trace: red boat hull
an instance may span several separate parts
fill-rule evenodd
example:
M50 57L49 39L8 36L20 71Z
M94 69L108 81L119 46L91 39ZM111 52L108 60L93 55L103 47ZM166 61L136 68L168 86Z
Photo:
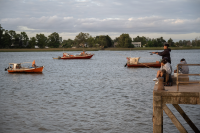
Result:
M7 71L10 73L42 73L44 66L35 68L31 68L27 69L29 68L23 69L8 69Z
M92 58L93 55L88 55L90 56L70 56L62 57L59 59L88 59Z
M128 64L127 62L127 66L130 67L151 67L160 68L161 67L161 63L151 62L153 63L144 63L132 64Z

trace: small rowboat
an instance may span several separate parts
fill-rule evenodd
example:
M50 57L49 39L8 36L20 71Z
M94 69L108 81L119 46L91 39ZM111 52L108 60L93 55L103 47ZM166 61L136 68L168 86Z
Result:
M160 65L159 61L157 61L155 62L144 63L132 64L128 64L127 62L127 66L130 67L151 67L160 68L161 67L161 63Z
M63 55L61 58L60 56L57 58L52 58L55 59L88 59L93 58L91 57L95 54L88 54L84 52L80 53L82 54L76 55L71 55L67 53L63 53Z
M140 63L139 61L140 57L134 58L127 57L127 64L125 66L127 65L129 67L153 67L157 68L161 67L161 63L158 61L154 62L150 62Z
M10 73L42 73L44 66L36 66L35 63L35 59L33 62L29 62L17 63L9 63L9 67L4 69L6 70L4 71L8 71ZM30 67L21 67L23 66L21 65L27 63L32 63L32 66Z

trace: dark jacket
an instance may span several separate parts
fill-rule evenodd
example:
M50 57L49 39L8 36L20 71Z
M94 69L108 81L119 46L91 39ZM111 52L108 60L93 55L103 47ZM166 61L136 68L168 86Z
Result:
M158 52L157 51L158 55L162 56L162 59L166 57L167 57L167 61L171 64L171 59L170 55L171 49L169 47L168 49L164 49L164 51L162 52Z

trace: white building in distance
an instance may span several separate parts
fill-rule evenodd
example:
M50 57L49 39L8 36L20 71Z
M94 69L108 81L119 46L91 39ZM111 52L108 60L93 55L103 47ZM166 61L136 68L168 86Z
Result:
M134 46L135 47L141 47L141 42L132 42L132 43Z

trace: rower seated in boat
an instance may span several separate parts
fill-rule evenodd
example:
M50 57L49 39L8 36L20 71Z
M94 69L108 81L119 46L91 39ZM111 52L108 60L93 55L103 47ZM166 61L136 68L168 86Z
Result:
M63 57L69 56L69 54L67 53L63 53Z
M36 68L35 59L32 63L32 67Z
M21 64L17 64L16 67L16 69L20 69L21 68Z

